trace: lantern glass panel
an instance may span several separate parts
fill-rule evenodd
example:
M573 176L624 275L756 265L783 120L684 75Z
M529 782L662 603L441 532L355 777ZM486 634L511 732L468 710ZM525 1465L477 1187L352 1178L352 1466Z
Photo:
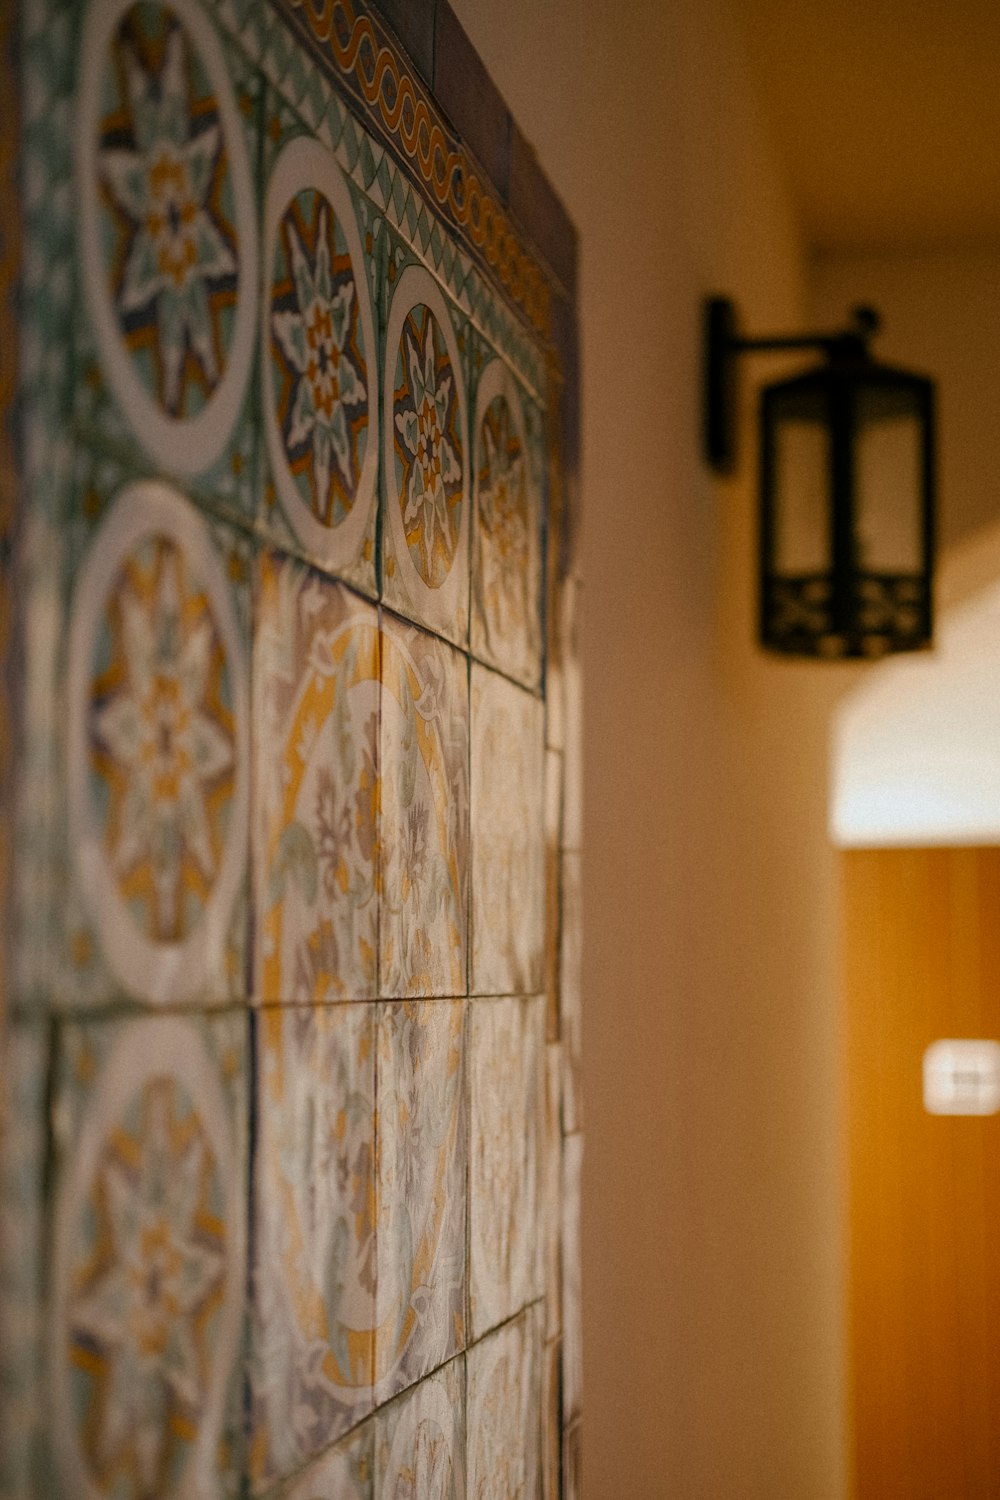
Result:
M783 392L774 409L775 540L774 563L777 574L790 577L824 573L830 568L830 440L825 392Z
M922 566L923 529L922 512L922 431L919 416L907 392L864 387L857 392L855 458L855 520L856 564L862 572L882 574L919 573Z

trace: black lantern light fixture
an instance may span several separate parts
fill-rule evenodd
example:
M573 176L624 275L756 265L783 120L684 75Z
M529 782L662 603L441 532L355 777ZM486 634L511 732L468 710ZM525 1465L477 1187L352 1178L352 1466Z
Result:
M718 296L705 303L705 444L707 460L718 473L731 473L735 467L737 418L736 362L740 353L813 348L822 352L819 364L763 388L760 406L760 637L763 645L777 652L831 659L869 658L927 647L932 635L932 572L934 541L934 387L930 379L881 364L871 356L868 343L880 325L876 312L863 306L854 310L853 323L841 332L754 338L741 337L733 302Z

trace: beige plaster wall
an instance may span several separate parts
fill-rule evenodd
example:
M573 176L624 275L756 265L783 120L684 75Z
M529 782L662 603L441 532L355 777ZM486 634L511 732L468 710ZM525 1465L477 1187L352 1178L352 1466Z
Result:
M851 671L767 662L754 648L754 518L746 480L718 485L699 459L699 299L716 289L737 297L748 327L794 324L803 312L803 265L795 225L725 0L507 0L454 0L455 7L581 231L584 480L585 864L585 1493L589 1500L838 1500L843 1493L832 857L825 837L828 710Z

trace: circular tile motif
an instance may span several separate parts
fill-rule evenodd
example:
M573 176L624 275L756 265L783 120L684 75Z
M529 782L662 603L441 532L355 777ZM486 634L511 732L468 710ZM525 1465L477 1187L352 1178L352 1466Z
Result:
M112 508L89 554L78 583L70 643L70 797L81 883L113 966L128 988L151 999L182 998L196 989L225 929L242 869L246 818L246 717L242 651L225 580L203 522L181 496L155 481L129 485Z
M392 390L391 420L387 417L384 433L389 525L399 580L424 620L431 609L438 625L461 607L467 572L458 565L464 560L468 527L468 456L465 443L466 407L459 349L446 304L435 282L422 267L410 266L400 276L390 312L386 351L386 390Z
M377 445L371 438L370 414L378 409L373 364L374 328L361 247L349 190L333 157L315 141L300 137L289 144L278 158L267 193L266 252L270 275L263 313L269 357L265 362L265 413L269 454L282 504L300 539L333 565L351 562L365 532L375 496Z
M221 49L210 24L191 0L175 0L168 6L146 0L96 0L89 11L83 39L78 150L84 280L99 346L112 387L136 433L160 462L190 473L204 468L216 458L228 439L249 374L253 338L255 265L253 196L239 116Z
M51 1364L60 1411L57 1444L73 1494L132 1497L210 1493L240 1308L242 1247L235 1210L231 1135L221 1090L197 1032L174 1018L142 1022L124 1033L99 1080L59 1201Z
M406 544L416 570L427 586L438 589L451 571L457 548L463 507L462 442L458 427L459 413L454 366L441 324L428 306L419 302L406 313L397 353L393 394L393 414L396 482Z
M474 438L474 502L475 510L472 635L473 651L532 686L537 681L540 646L539 604L541 551L538 530L538 504L526 449L525 420L521 396L510 369L498 358L486 365L477 392Z

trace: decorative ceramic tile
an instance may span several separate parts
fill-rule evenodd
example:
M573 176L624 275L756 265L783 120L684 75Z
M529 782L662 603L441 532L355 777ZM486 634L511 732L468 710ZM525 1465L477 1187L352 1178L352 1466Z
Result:
M535 993L542 985L545 898L543 808L543 704L495 673L473 664L471 677L472 717L471 771L472 793L472 992L478 994Z
M561 845L563 758L560 752L547 748L545 755L544 822L545 830L545 934L544 971L546 1002L546 1039L553 1042L559 1038L561 910Z
M567 1426L580 1411L582 1403L582 1379L580 1219L582 1182L583 1136L578 1134L565 1138L563 1148L562 1236L563 1421Z
M371 590L375 581L374 551L378 460L377 421L379 408L376 341L368 277L351 193L335 158L317 141L301 135L287 144L275 162L267 188L264 253L265 276L263 375L264 424L271 469L278 500L299 543L322 566L355 578Z
M465 1345L466 1225L465 1190L467 1157L463 1073L463 1003L424 1001L380 1006L377 1060L377 1215L376 1354L377 1400L382 1401L435 1368Z
M375 1154L374 1005L264 1008L256 1016L257 1104L252 1290L251 1423L251 1477L256 1489L291 1473L366 1415L372 1406L375 1296Z
M376 1416L375 1500L465 1500L465 1401L463 1360L458 1358L414 1387L409 1393Z
M562 893L560 985L561 1002L560 1029L563 1051L563 1128L566 1135L580 1130L583 1124L582 1091L582 914L581 854L567 851L562 857Z
M473 535L471 649L475 655L533 689L539 683L541 646L540 600L541 578L541 540L539 495L526 437L523 395L506 362L496 357L485 366L478 384L473 433Z
M539 1319L536 1308L529 1308L520 1316L475 1345L467 1352L468 1500L514 1500L537 1500L540 1490L541 1343Z
M562 1500L580 1500L583 1493L582 1468L582 1423L578 1421L563 1433L563 1451Z
M562 1237L562 1143L561 1100L563 1065L562 1048L559 1043L548 1043L545 1050L542 1222L545 1313L546 1318L545 1337L551 1339L561 1331L562 1293L561 1241Z
M379 644L377 610L339 585L279 554L264 551L259 558L254 666L256 958L254 993L263 1001L304 1003L375 997L378 938L377 772L379 707Z
M281 1500L374 1500L374 1420L366 1422L330 1450L290 1485L281 1491Z
M245 1143L240 1122L246 1115L244 1021L231 1016L209 1023L169 1017L67 1026L53 1114L59 1165L55 1207L49 1354L52 1405L51 1440L64 1494L84 1497L234 1495L242 1460L236 1442L240 1412L239 1351L244 1288Z
M475 1340L541 1294L540 1190L543 1098L544 1001L539 997L530 1001L514 998L476 1001L469 1012L470 1157L469 1172L470 1255L470 1336Z
M32 1469L44 1422L42 1393L43 1301L47 1253L43 1238L45 1217L46 1099L49 1058L49 1029L43 1025L12 1022L5 1031L3 1118L0 1122L0 1274L0 1493L9 1500L26 1500L32 1492Z
M396 283L389 312L384 374L383 477L385 499L383 596L403 613L461 645L468 639L469 566L468 551L470 492L464 369L451 314L435 281L421 266L407 265Z
M129 482L115 495L89 543L75 582L68 641L67 750L69 828L80 900L117 986L146 1001L205 1000L244 992L241 922L245 919L246 828L249 804L249 711L243 627L233 598L249 586L238 550L223 561L211 528L181 494L158 480ZM71 940L82 971L92 960L93 941L86 923L77 928L70 912Z
M102 366L131 429L154 459L170 471L193 475L209 468L225 449L241 407L251 369L258 305L255 199L242 118L223 49L213 26L196 0L143 0L91 0L82 36L78 106L78 175L83 281Z
M565 581L562 598L564 651L565 735L563 821L563 848L578 850L582 847L583 786L582 742L583 706L583 687L579 643L581 596L582 591L578 582L570 579Z
M545 1345L542 1362L542 1500L561 1500L561 1456L562 1436L561 1413L561 1345L557 1340Z
M381 757L381 837L380 984L382 996L463 994L466 990L469 812L468 781L468 681L466 659L439 639L384 614L382 641Z

